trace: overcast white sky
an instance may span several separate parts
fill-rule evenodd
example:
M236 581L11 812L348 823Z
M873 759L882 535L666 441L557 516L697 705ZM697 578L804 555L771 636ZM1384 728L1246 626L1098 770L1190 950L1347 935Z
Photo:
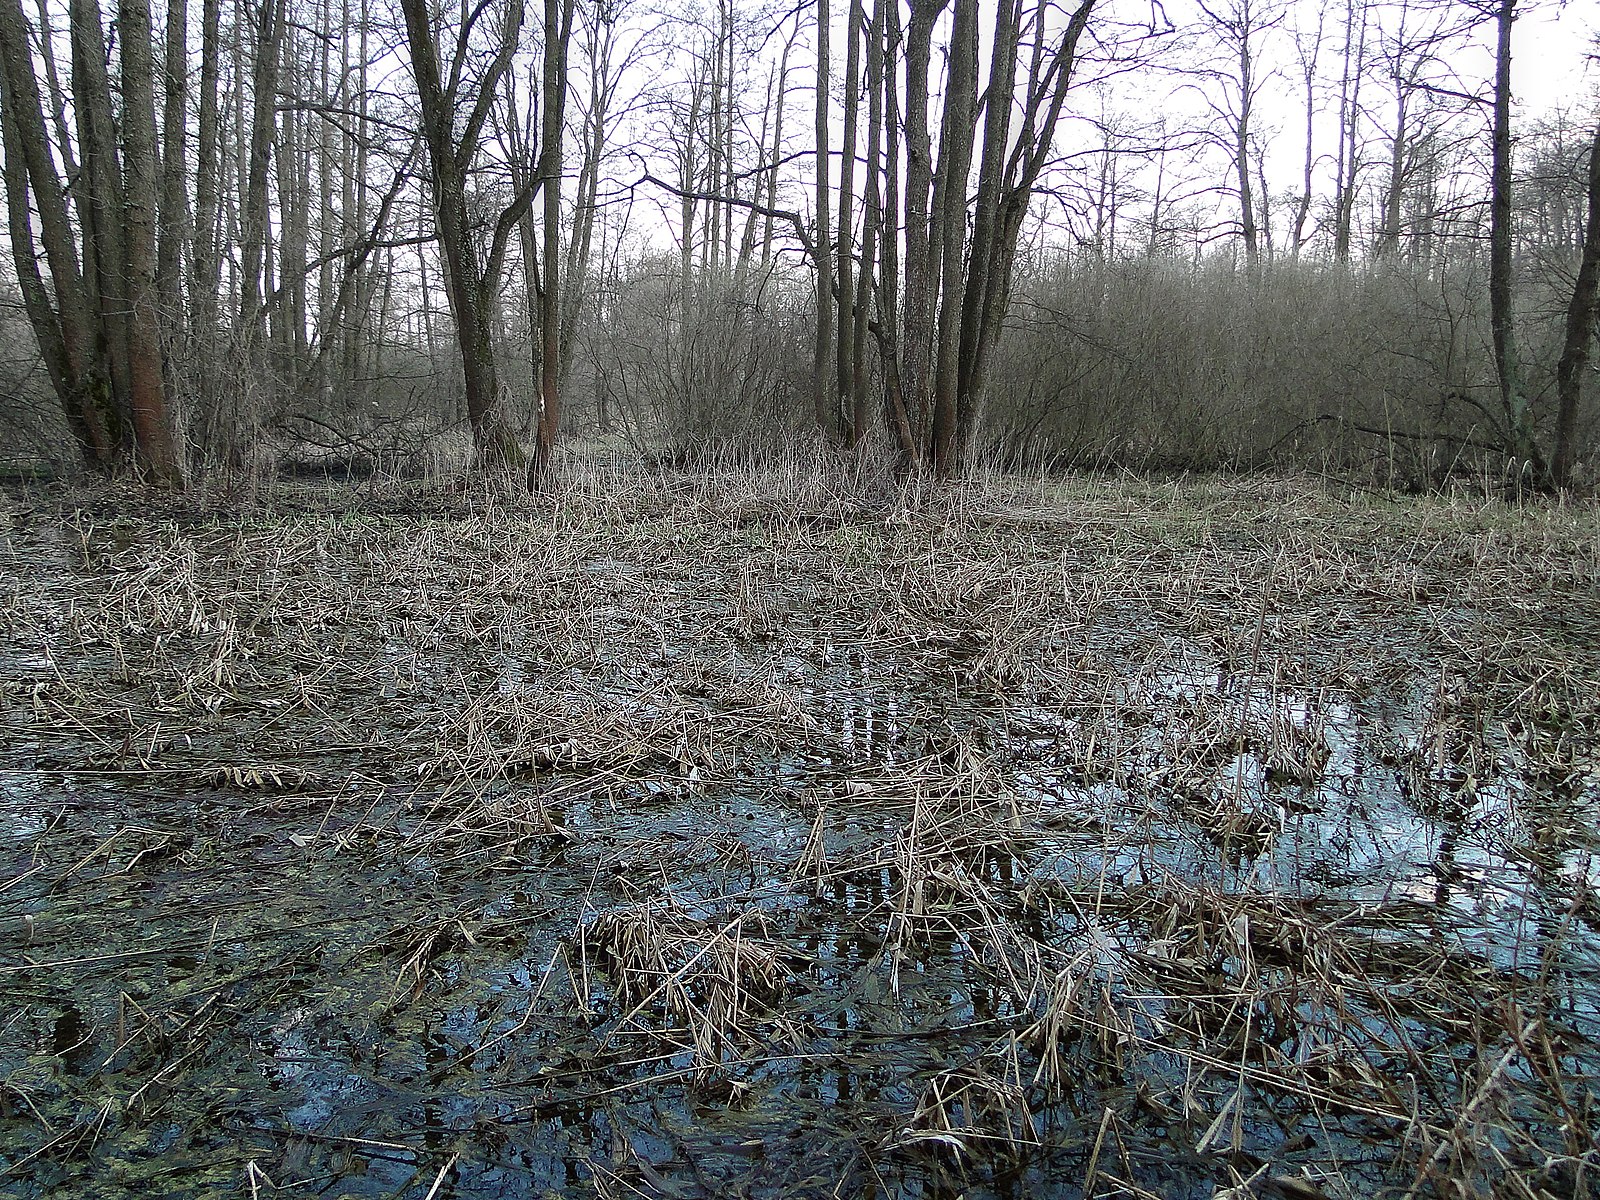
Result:
M1600 27L1600 5L1590 0L1571 0L1560 8L1547 0L1524 14L1515 25L1513 45L1513 84L1518 100L1525 105L1528 117L1562 106L1577 104L1593 94L1600 79L1600 70L1586 62L1586 55L1596 53L1595 36Z

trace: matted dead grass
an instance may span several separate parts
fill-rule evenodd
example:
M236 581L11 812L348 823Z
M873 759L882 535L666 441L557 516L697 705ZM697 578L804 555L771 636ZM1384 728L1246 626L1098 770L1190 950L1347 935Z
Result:
M347 490L287 485L152 511L132 492L12 496L0 556L0 689L9 754L0 783L0 1187L20 1195L237 1194L1568 1196L1592 1191L1600 987L1594 855L1600 840L1600 509L1342 494L1313 479L979 479L956 490L912 485L799 454L761 464L710 461L692 474L583 463L534 498L491 480L432 491L380 480Z

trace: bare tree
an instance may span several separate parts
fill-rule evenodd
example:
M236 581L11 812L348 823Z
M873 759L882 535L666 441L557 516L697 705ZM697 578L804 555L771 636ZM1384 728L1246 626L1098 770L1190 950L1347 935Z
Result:
M182 314L185 247L190 234L187 182L187 124L188 68L187 35L188 13L187 0L169 0L166 18L165 56L162 70L163 100L161 139L161 179L158 278L164 341L169 359L176 357L185 323Z
M1344 262L1349 259L1358 180L1362 165L1362 144L1360 136L1361 107L1360 94L1366 66L1366 41L1369 22L1369 0L1346 0L1345 31L1339 94L1339 137L1335 168L1335 188L1333 198L1334 254L1337 261Z
M1550 467L1550 481L1556 488L1570 488L1576 458L1577 418L1584 371L1589 359L1589 346L1595 335L1597 318L1600 314L1600 126L1596 127L1588 152L1586 221L1580 261L1565 319L1563 350L1558 363L1557 376L1558 411L1554 447Z
M1496 37L1491 144L1490 244L1489 296L1493 354L1501 405L1506 422L1506 447L1516 465L1530 467L1540 477L1545 469L1534 438L1532 413L1520 376L1512 300L1512 203L1511 86L1512 36L1517 0L1497 0L1493 9Z
M1289 251L1293 258L1298 259L1308 239L1307 226L1314 198L1313 177L1317 161L1315 150L1315 130L1317 107L1317 71L1323 43L1324 10L1318 6L1315 30L1308 30L1297 26L1294 30L1296 58L1305 114L1303 145L1301 190L1294 198Z
M1259 207L1269 200L1264 183L1258 195L1251 176L1257 153L1253 126L1258 98L1268 78L1260 63L1263 38L1286 19L1284 8L1270 0L1201 0L1199 5L1218 38L1227 65L1209 68L1205 73L1221 85L1221 94L1209 101L1225 127L1225 139L1232 167L1239 210L1239 228L1247 262L1253 267L1259 259L1262 236Z
M831 239L829 177L829 98L830 78L829 53L829 17L827 0L816 0L817 52L815 124L815 237L817 248L815 267L816 291L816 325L814 346L812 392L815 423L824 433L830 429L830 364L833 348L833 272L829 254Z
M1051 39L1044 26L1047 2L1034 8L1031 56L1020 90L1020 129L1012 139L1010 106L999 103L1012 95L1011 82L1016 80L1023 12L1019 0L1012 12L999 15L990 70L990 89L968 267L960 303L960 354L956 392L957 441L942 451L935 419L934 467L941 472L960 470L981 414L990 362L1010 303L1018 239L1041 174L1049 160L1077 61L1079 41L1087 28L1097 0L1080 0L1063 29ZM957 222L947 221L945 279L952 279L951 255L958 257ZM944 174L947 190L965 176L957 163Z
M839 406L839 424L845 444L852 447L865 430L857 428L858 402L855 394L855 311L854 264L852 260L854 183L861 94L860 63L864 18L859 0L847 0L843 145L840 159L837 223L834 251L836 266L830 287L837 287L837 329L835 339L837 367L836 389Z
M99 346L100 336L83 273L63 190L52 155L30 50L31 38L19 0L0 0L0 124L3 128L4 178L8 204L9 238L25 308L55 392L85 465L101 471L113 469L120 446L119 420ZM50 284L47 289L38 261L30 202L37 209Z
M561 296L561 186L565 109L568 86L566 60L574 16L574 0L544 0L544 50L542 79L543 121L537 186L543 189L544 213L544 246L541 303L541 405L534 452L529 468L529 480L548 469L560 424Z
M475 72L472 60L472 33L479 22L493 18L487 0L463 15L447 74L443 73L428 0L402 0L411 63L418 90L422 132L431 165L436 231L445 262L446 281L462 361L467 410L479 463L491 467L521 464L523 455L501 405L492 333L492 311L503 274L508 241L533 200L536 183L545 180L544 161L536 181L523 181L496 215L483 246L468 200L468 184L500 82L515 55L523 19L523 0L508 0L491 43L487 64ZM554 167L559 174L559 150Z
M74 0L69 13L81 169L78 189L80 253L55 171L32 61L32 36L17 0L0 4L0 105L4 119L5 173L13 255L36 339L82 454L91 465L110 470L121 454L130 454L147 481L174 489L183 485L182 453L165 385L160 338L157 254L159 193L151 19L147 0L119 0L121 110L119 127L106 68L100 11L87 0ZM29 203L30 194L38 212L54 296L47 293L37 261Z
M124 181L124 216L128 321L129 406L138 464L147 478L164 486L181 487L184 480L181 450L172 421L163 372L159 314L160 296L157 284L159 180L151 46L152 26L148 0L118 0L118 22L120 31Z

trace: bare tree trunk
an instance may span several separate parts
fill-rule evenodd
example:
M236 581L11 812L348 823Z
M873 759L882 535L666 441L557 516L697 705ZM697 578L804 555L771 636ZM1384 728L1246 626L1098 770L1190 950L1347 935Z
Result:
M64 175L69 182L79 173L66 118L67 100L61 85L54 45L54 37L50 12L50 0L37 0L39 46L45 70L45 78L50 102L49 117L55 136L55 150L61 156Z
M561 250L560 246L562 150L567 84L566 58L574 12L574 0L545 0L544 13L543 125L538 186L543 189L544 212L541 329L541 408L533 458L529 466L529 480L549 470L560 422Z
M722 127L723 147L722 152L723 176L718 186L722 193L731 198L737 195L738 178L735 168L735 122L741 117L735 88L736 70L734 61L737 29L737 15L733 0L722 0L726 16L725 61L723 69L723 77L726 94ZM723 222L723 263L725 268L731 265L733 254L733 207L724 205Z
M902 393L920 458L928 442L932 408L933 354L933 324L939 277L937 241L934 237L930 197L934 183L928 108L932 32L948 0L912 0L910 22L906 40L905 137L905 259L903 301L903 348L900 371Z
M1511 38L1517 0L1498 0L1496 11L1497 48L1493 112L1490 218L1490 271L1489 292L1493 351L1502 407L1507 423L1508 451L1519 470L1526 465L1539 477L1545 473L1534 441L1530 407L1521 386L1514 323L1512 285L1512 175L1510 123L1511 97Z
M612 102L616 92L618 64L613 61L616 33L616 20L601 10L588 17L591 23L587 53L589 80L588 108L583 117L582 157L575 200L573 230L567 249L565 269L565 294L561 322L559 388L566 388L574 358L578 324L587 295L593 233L598 211L599 176L606 149L606 134Z
M1079 41L1086 30L1097 0L1081 0L1048 56L1044 54L1044 19L1049 10L1043 3L1038 8L1034 50L1030 66L1022 130L1009 156L1006 184L996 236L997 247L983 285L987 295L981 312L983 323L977 343L978 352L963 383L968 406L975 415L980 409L986 386L987 369L1010 302L1017 245L1033 191L1049 157L1072 80Z
M704 97L703 81L697 77L691 84L689 108L678 153L681 236L680 251L681 328L686 332L690 328L695 312L695 283L693 258L699 177L698 146L698 125Z
M855 428L856 400L853 392L855 349L854 283L852 258L854 173L860 102L860 0L847 0L846 45L843 146L840 163L835 277L838 289L836 352L840 426L845 446L853 448L861 432Z
M1410 84L1397 73L1394 80L1396 107L1395 126L1390 142L1389 170L1384 193L1383 218L1374 252L1376 259L1392 258L1397 254L1400 242L1406 159L1409 132L1408 117Z
M1361 165L1359 140L1360 88L1364 74L1365 44L1368 20L1368 0L1347 0L1345 39L1339 103L1340 138L1336 159L1334 209L1334 251L1336 261L1343 263L1349 260L1357 179Z
M1255 176L1259 189L1257 207L1258 232L1265 259L1269 264L1274 261L1276 249L1273 228L1273 208L1265 165L1266 149L1264 145L1257 144L1254 148L1254 160Z
M769 137L773 120L774 88L777 82L777 70L769 67L767 87L762 109L761 125L756 142L756 169L751 191L752 204L746 213L734 275L734 294L741 299L739 313L744 312L743 299L747 293L749 273L755 249L757 224L760 217L757 209L763 190L761 175L770 174L765 170L769 152ZM769 227L774 219L769 215L766 219ZM766 208L771 209L774 205L767 203ZM777 159L774 151L771 158Z
M163 85L161 209L157 272L164 346L170 362L177 354L184 327L183 307L184 251L189 232L187 180L187 30L188 10L186 0L168 0Z
M1550 473L1552 486L1562 489L1570 488L1576 456L1577 415L1581 396L1583 375L1589 359L1589 345L1595 335L1597 315L1600 311L1600 127L1596 128L1590 147L1587 180L1587 213L1581 258L1566 316L1564 344L1557 371L1558 415Z
M368 84L370 18L368 0L361 0L358 15L355 79L357 117L354 126L354 170L347 176L344 194L345 236L352 239L367 227L369 197L367 179L370 90ZM377 345L382 339L367 337L367 327L379 282L371 268L364 269L358 280L351 312L340 332L345 341L345 363L341 376L352 391L368 356L368 344Z
M336 298L333 268L339 236L334 214L335 176L341 173L336 166L333 146L338 140L337 129L326 120L317 122L315 144L318 246L316 255L319 262L316 293L315 337L316 355L308 369L302 371L302 387L316 397L318 410L326 417L340 415L331 411L332 390L328 385L328 348L337 342L333 325L337 308L340 313L348 302L350 276L356 269L353 256L347 257L345 277L339 281ZM316 87L318 103L343 108L341 91L333 86L332 36L321 38L317 56ZM319 0L321 28L331 29L333 16L330 0ZM338 38L342 47L348 44L348 4L342 6Z
M0 120L4 136L4 171L11 245L28 315L63 410L85 465L106 473L114 467L119 449L118 415L96 346L95 322L80 265L63 191L50 150L41 101L29 51L27 24L18 0L0 0ZM31 190L38 211L42 242L54 297L53 310L37 264L28 198Z
M7 233L21 297L44 365L85 466L98 469L101 464L81 407L77 402L79 390L77 369L62 333L63 324L52 305L37 260L21 128L10 112L11 96L0 97L0 150L4 150L0 166L7 200Z
M1254 267L1259 259L1259 235L1250 173L1251 123L1255 86L1253 48L1251 44L1254 26L1249 0L1242 0L1241 7L1242 22L1238 37L1240 94L1234 144L1241 217L1241 232L1247 263Z
M1306 227L1309 218L1313 196L1313 174L1316 163L1314 132L1316 111L1316 71L1323 40L1323 13L1319 8L1317 26L1309 51L1297 29L1295 37L1305 101L1305 116L1302 170L1302 189L1295 202L1290 235L1290 255L1297 261L1307 240Z
M723 130L725 97L723 43L725 28L725 4L718 0L718 23L711 42L709 86L710 104L706 134L707 148L706 172L700 189L712 196L721 194L724 175L723 162L724 139ZM707 277L713 280L720 280L721 223L726 207L714 201L707 204L702 238L703 256L702 265Z
M275 137L279 63L283 32L285 0L259 0L253 79L253 92L245 190L241 203L241 286L238 322L248 361L259 348L265 331L264 280L268 265L270 159Z
M220 184L219 128L220 21L220 0L202 0L201 65L197 137L195 222L191 268L190 294L192 299L191 334L198 366L195 380L196 392L202 408L209 416L216 392L213 375L220 285L220 260L217 248L217 220Z
M977 78L977 0L955 0L948 75L940 139L939 164L942 196L935 215L945 249L941 271L933 400L932 463L935 473L946 477L960 470L958 415L964 274L962 252L966 231L966 185L970 171L974 140Z
M789 56L794 43L794 35L785 40L779 64L775 102L774 127L766 185L766 207L768 211L764 218L762 241L761 266L764 272L771 264L775 229L773 212L777 203L777 187L783 143L783 124L787 86Z
M83 242L84 279L96 325L95 358L104 363L111 390L111 402L121 417L128 417L131 382L128 360L128 296L124 242L122 180L104 56L106 44L96 0L71 0L69 7L74 105L77 120L82 178L77 193L83 202L79 213ZM126 420L119 420L116 427L126 450L132 452L135 432Z
M125 193L124 225L127 249L129 402L138 462L147 480L165 487L183 487L182 451L169 408L163 373L157 279L158 173L149 0L117 0L120 39Z
M868 404L865 351L874 286L878 241L883 220L879 160L883 123L882 56L884 0L875 0L871 20L866 31L865 51L867 63L868 121L864 176L865 180L862 247L854 308L854 328L852 333L851 392L854 404L851 422L853 435L859 443L869 433L870 409Z
M830 364L833 348L833 333L830 202L829 189L829 17L827 0L816 0L817 25L816 132L816 214L816 327L813 361L813 406L816 426L825 433L829 432Z
M899 319L900 293L900 263L898 225L900 209L900 129L897 68L901 47L899 0L875 0L886 16L884 45L873 47L882 88L885 117L884 190L881 239L882 245L878 295L880 356L884 373L885 422L895 433L899 454L899 467L903 472L917 468L921 459L921 446L909 415L902 386Z
M961 404L956 414L958 429L955 457L957 465L965 456L967 445L978 419L977 404L981 398L971 392L970 382L976 377L980 347L985 328L985 306L995 303L996 295L991 282L999 249L1001 206L1013 108L1008 99L1015 93L1021 0L999 0L989 73L989 102L985 111L985 125L966 291L961 303L958 381L967 381L968 387L959 387ZM973 84L976 78L974 45ZM964 208L965 187L960 191Z
M480 258L473 237L467 194L467 171L475 156L502 77L511 64L522 22L522 0L511 0L494 58L477 82L477 93L459 135L456 128L459 77L467 51L465 28L458 42L450 73L451 89L445 89L428 0L402 0L411 61L418 88L423 134L431 162L437 235L445 261L446 279L462 362L465 397L478 463L489 468L521 464L522 452L501 407L492 335L492 304L499 285L507 243L532 200L532 188L520 188L496 221L491 243ZM553 381L557 363L552 359L542 365Z
M298 375L295 364L303 334L305 311L304 273L307 254L306 239L308 198L302 171L306 125L305 113L300 106L291 105L282 118L278 169L276 173L278 225L280 230L277 289L267 293L266 301L273 327L274 377L282 384ZM297 31L289 27L284 33L284 57L289 66L285 88L287 95L298 95L300 86Z

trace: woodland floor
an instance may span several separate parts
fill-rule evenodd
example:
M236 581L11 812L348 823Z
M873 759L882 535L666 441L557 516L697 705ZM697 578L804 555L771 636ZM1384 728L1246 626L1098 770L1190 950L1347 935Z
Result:
M0 1190L7 1196L883 1196L1573 1196L1600 1190L1600 509L1341 493L1298 479L988 481L919 496L793 464L692 474L584 471L541 494L279 484L249 497L149 510L134 493L14 492L0 509Z

